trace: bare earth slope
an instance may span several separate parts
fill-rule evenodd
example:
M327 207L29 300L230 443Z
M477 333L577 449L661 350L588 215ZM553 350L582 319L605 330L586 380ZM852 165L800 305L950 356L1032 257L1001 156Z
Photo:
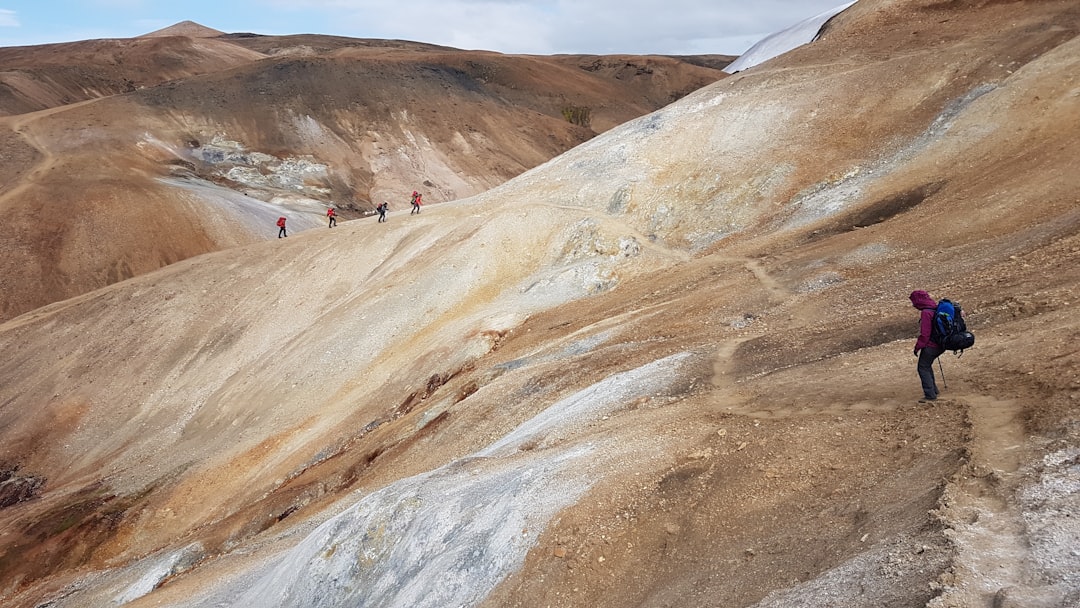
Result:
M0 597L10 606L790 606L1071 607L1080 604L1080 443L1077 309L1080 193L1080 9L1072 2L862 1L835 19L823 40L707 87L658 112L616 127L489 192L376 224L373 218L202 256L22 315L0 328L0 458L6 471L0 495ZM921 405L912 349L918 316L906 297L916 287L960 300L979 342L961 358L945 355L943 399Z
M126 92L198 74L224 70L260 59L264 55L220 40L174 36L159 38L111 39L22 47L0 47L0 116L11 116Z
M144 38L178 36L183 36L193 38L215 38L223 35L226 33L202 25L189 20L186 20L167 27L145 34L140 37Z
M356 217L386 200L394 209L408 206L409 192L420 189L429 204L476 194L525 171L615 125L650 112L723 76L720 71L664 57L527 57L460 51L413 43L310 36L272 37L246 35L199 38L172 36L0 49L0 60L10 67L11 101L0 105L15 115L0 119L0 206L9 228L0 239L0 320L199 254L274 237L276 217L288 215L293 232L321 226L327 206L336 206L344 217Z

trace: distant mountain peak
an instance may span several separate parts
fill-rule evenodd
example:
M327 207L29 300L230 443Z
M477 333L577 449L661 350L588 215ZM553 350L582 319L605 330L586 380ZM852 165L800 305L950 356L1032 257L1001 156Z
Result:
M224 32L210 28L189 20L185 20L170 26L145 34L139 37L185 36L196 38L207 38L221 36Z

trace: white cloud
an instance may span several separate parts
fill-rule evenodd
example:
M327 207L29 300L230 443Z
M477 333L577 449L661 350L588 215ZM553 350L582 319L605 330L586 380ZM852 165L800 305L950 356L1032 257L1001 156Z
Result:
M363 32L374 31L376 36L427 42L469 49L475 48L504 50L509 52L545 53L550 51L554 16L546 13L530 3L520 2L497 2L473 0L453 0L444 2L419 2L399 3L389 6L381 2L357 1L350 12L350 20L358 29L358 35L364 36Z
M415 0L390 4L382 0L269 0L270 5L287 10L319 11L334 14L338 34L358 37L410 39L462 48L488 49L511 53L635 53L691 54L704 53L739 54L766 34L774 32L840 4L843 0L713 0L707 3L700 0Z
M16 11L5 9L0 9L0 27L21 27Z

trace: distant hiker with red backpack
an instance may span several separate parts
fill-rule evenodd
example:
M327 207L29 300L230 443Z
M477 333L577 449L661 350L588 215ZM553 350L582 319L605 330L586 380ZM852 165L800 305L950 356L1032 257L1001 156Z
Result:
M336 224L336 212L332 207L327 209L327 215L329 219L329 226L327 227L333 228Z
M909 297L914 307L920 311L919 335L913 350L913 354L918 357L917 371L921 382L924 397L920 402L935 401L938 396L938 391L934 376L933 363L944 351L932 338L934 317L936 311L937 303L925 290L916 290L911 293Z
M388 203L384 202L378 205L376 209L379 214L378 222L386 222L386 215L388 208Z
M287 237L286 228L286 217L282 216L278 218L276 225L279 227L279 230L278 238Z
M412 210L410 214L416 214L420 213L420 209L422 202L422 195L416 191L413 191L412 196L411 202L412 206Z

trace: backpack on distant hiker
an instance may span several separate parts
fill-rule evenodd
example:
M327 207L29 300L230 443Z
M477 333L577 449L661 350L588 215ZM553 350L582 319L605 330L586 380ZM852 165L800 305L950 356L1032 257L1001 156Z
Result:
M960 356L965 349L972 347L975 341L974 335L967 330L960 305L947 299L942 299L937 305L933 319L931 333L931 340L937 344L944 350L950 350Z
M286 223L286 218L284 217L279 217L276 224L279 227L284 227Z

